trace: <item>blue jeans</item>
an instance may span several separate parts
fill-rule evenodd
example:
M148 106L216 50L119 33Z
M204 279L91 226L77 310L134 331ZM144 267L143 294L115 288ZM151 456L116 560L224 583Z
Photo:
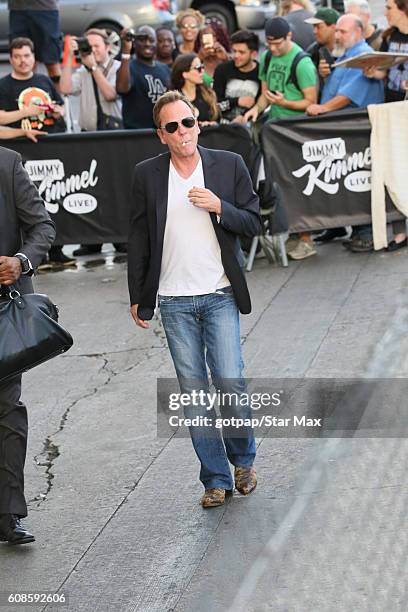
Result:
M215 388L222 393L242 394L246 392L246 385L242 375L243 367L240 342L239 313L230 286L210 294L195 296L158 296L162 321L181 390L184 394L199 389L209 392L209 386L207 370L208 365ZM200 479L205 488L220 488L231 490L234 486L228 461L235 466L250 467L253 463L257 452L252 428L240 429L237 437L230 435L233 430L190 426L190 432L193 445L201 464ZM227 406L220 404L221 418L250 418L251 412L249 407L236 405L232 400ZM185 408L185 417L201 415L212 418L215 423L216 415L214 408L208 410L206 406L190 406Z

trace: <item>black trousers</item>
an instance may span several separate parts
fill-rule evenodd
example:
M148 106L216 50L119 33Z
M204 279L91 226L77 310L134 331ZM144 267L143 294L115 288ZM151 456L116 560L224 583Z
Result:
M0 384L0 514L15 514L21 517L27 516L27 508L24 493L24 467L26 455L28 425L25 405L20 401L21 389L21 375Z

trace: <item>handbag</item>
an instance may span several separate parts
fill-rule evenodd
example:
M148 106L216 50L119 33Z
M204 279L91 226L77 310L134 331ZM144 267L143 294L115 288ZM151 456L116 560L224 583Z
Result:
M9 379L46 361L59 354L67 351L73 345L73 337L58 322L58 309L51 301L47 295L33 293L22 295L14 286L2 287L7 292L0 295L0 382Z
M93 77L91 75L97 109L97 130L116 130L123 129L123 124L122 119L104 113L100 101L99 94L97 85ZM103 72L105 77L109 71L113 62L112 58L108 65Z

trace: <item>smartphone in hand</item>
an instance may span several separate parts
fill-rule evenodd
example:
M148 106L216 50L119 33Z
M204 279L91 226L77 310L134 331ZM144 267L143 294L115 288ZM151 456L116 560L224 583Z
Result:
M204 33L202 36L202 40L204 47L209 48L213 48L215 43L214 36L212 33Z

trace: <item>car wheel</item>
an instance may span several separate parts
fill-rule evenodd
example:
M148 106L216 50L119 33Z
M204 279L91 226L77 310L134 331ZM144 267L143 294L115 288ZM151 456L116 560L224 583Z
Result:
M111 57L115 58L119 56L121 50L121 46L120 33L122 31L122 27L120 24L112 22L98 22L94 24L93 23L92 28L103 29L108 33L108 36L110 48L109 53Z
M212 19L220 21L226 28L230 34L234 32L237 28L235 15L233 11L228 8L227 6L220 3L209 3L205 3L197 6L197 7L208 19Z

